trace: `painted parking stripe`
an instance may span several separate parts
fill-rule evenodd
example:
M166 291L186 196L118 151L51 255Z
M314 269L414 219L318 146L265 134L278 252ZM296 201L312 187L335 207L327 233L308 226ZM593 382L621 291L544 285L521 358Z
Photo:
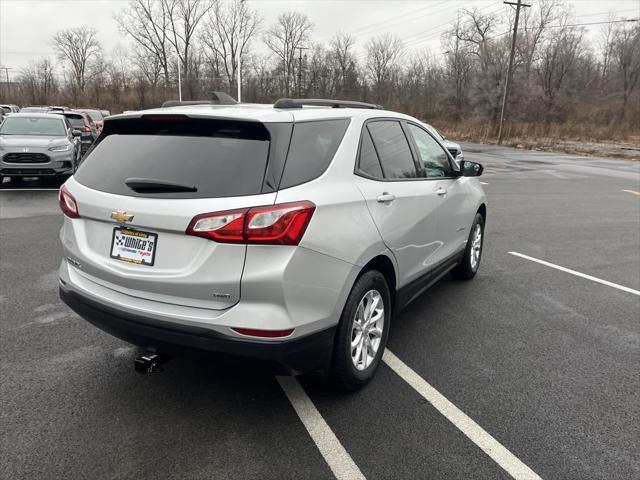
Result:
M342 445L295 377L285 376L277 376L277 380L312 439L333 473L338 480L352 480L366 479L349 454Z
M581 273L549 262L532 257L516 252L510 251L509 254L534 262L571 274L583 278L614 288L633 294L640 296L640 291L598 278L593 276Z
M621 191L625 192L630 193L634 195L640 196L640 192L632 190L624 189Z
M462 432L466 436L516 480L541 480L539 476L474 421L452 403L431 385L397 357L387 348L383 356L383 361L397 374Z

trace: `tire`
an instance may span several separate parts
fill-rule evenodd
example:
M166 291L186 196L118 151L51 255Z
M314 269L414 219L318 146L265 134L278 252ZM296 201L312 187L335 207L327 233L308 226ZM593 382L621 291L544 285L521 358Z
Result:
M484 243L484 218L480 213L476 213L474 221L472 225L463 258L458 266L452 269L451 273L454 278L460 280L470 280L475 276L479 268L482 256L482 251ZM478 229L480 236L479 240L477 239Z
M332 361L329 374L332 381L338 388L344 391L355 391L366 385L374 375L378 367L387 342L391 316L391 298L388 286L384 276L378 270L370 270L361 275L355 283L348 297L339 322L334 343ZM379 318L372 323L366 325L365 329L373 328L365 336L361 333L362 342L359 350L372 353L375 349L375 354L357 357L360 361L352 359L352 353L357 353L358 345L352 349L351 343L361 330L358 326L366 322L366 316L356 323L356 317L361 303L365 306L376 299L379 306L382 301L382 312L376 307L372 318ZM378 335L374 334L378 329L382 330ZM368 344L366 338L370 340Z

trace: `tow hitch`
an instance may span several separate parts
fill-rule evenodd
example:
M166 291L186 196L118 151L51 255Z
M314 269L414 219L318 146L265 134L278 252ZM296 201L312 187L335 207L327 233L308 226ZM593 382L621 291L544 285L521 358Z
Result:
M139 373L145 374L162 372L163 370L161 366L164 363L168 362L168 357L164 355L153 353L148 353L136 358L134 362L135 370Z

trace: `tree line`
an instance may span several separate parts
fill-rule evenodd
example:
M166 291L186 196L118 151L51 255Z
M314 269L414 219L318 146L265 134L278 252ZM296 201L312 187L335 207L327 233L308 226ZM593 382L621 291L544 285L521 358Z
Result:
M59 31L50 41L64 68L62 74L49 57L35 61L21 71L9 101L24 104L65 104L103 108L116 112L154 107L177 96L178 68L181 78L183 99L207 99L210 91L221 90L236 96L238 68L242 70L242 102L269 103L280 97L309 97L351 99L376 103L461 132L470 129L469 138L492 138L496 136L514 19L509 8L492 13L476 8L460 10L455 22L406 42L390 32L374 36L358 49L357 38L348 32L337 32L329 42L314 41L314 24L305 13L290 11L281 13L273 24L266 25L263 18L243 0L131 0L114 18L122 34L130 40L128 49L118 47L107 54L98 40L96 29L85 26ZM507 119L507 135L525 131L541 136L563 135L583 139L636 139L640 131L640 23L611 17L601 24L599 37L594 41L586 34L587 22L581 22L562 0L539 0L521 14L516 46L513 80ZM420 42L440 35L441 51L420 50Z

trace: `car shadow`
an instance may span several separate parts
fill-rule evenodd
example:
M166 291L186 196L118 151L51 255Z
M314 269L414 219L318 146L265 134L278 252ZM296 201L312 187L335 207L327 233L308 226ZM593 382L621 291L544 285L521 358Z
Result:
M68 177L10 177L4 178L0 184L0 190L13 190L17 189L21 190L38 189L46 189L57 190L65 182Z

